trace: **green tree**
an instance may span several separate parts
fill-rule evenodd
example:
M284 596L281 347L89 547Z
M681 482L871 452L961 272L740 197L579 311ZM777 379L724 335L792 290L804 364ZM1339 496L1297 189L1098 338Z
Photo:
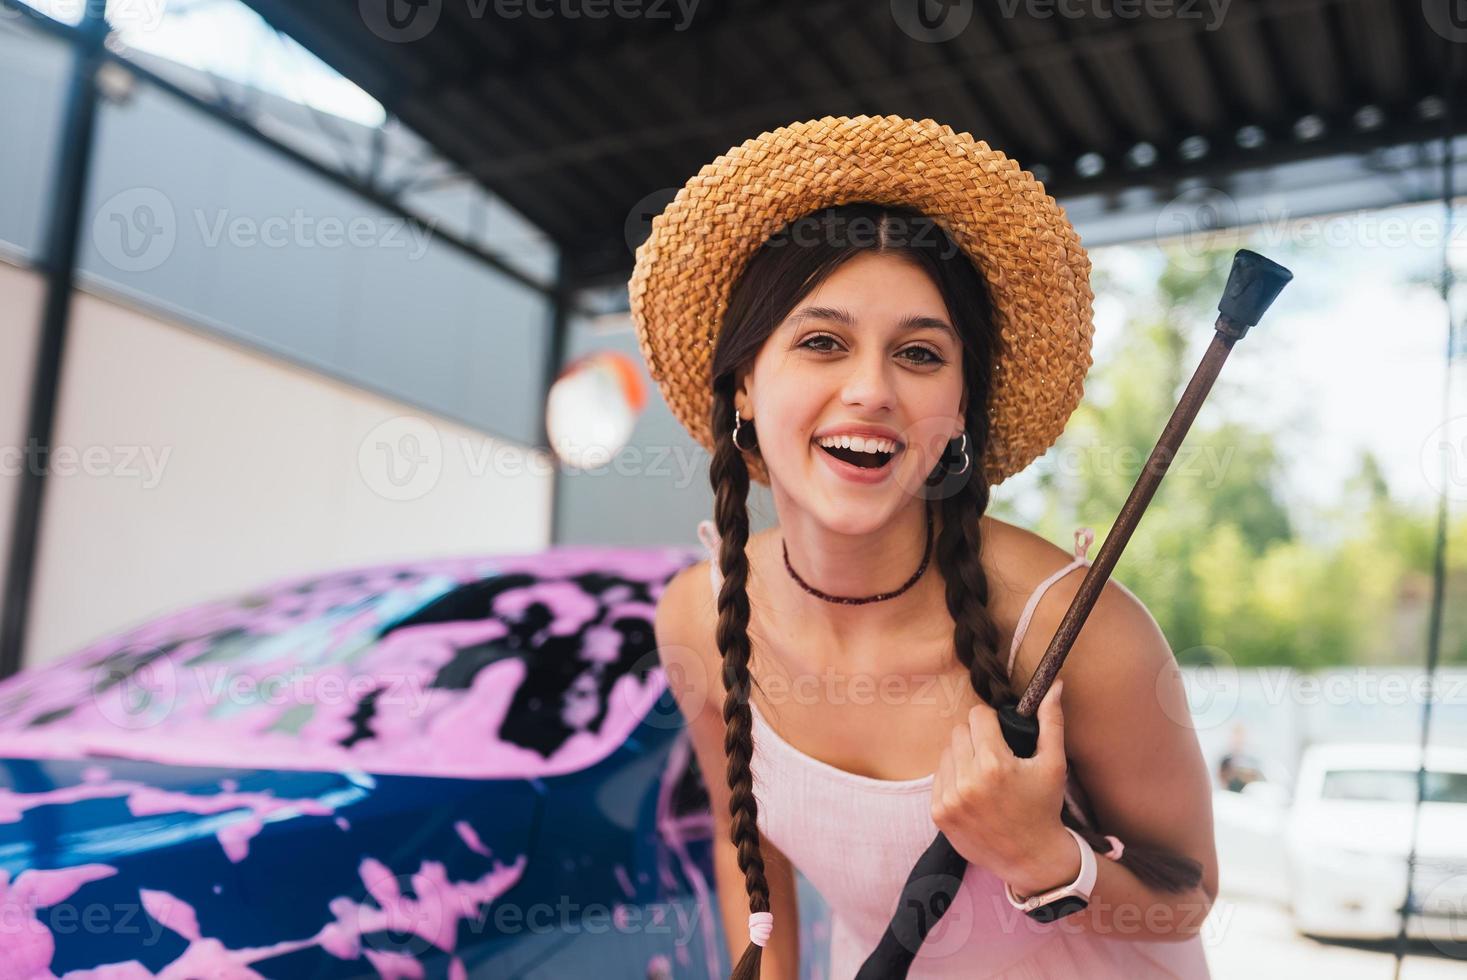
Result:
M1393 500L1379 460L1364 452L1335 503L1308 517L1328 534L1301 536L1285 496L1285 469L1269 419L1208 422L1206 410L1195 423L1113 573L1150 608L1182 662L1216 659L1219 648L1238 666L1285 664L1303 669L1355 662L1420 662L1425 648L1418 605L1429 588L1435 545L1435 513L1416 512ZM1230 247L1202 255L1169 255L1150 295L1130 296L1099 275L1097 285L1124 300L1129 314L1123 333L1087 377L1086 396L1054 448L1036 464L1035 487L1042 501L1036 531L1058 543L1082 520L1095 526L1098 543L1111 531L1096 515L1112 521L1122 508L1196 364L1199 341L1207 340L1234 251ZM1444 662L1467 662L1467 604L1458 602L1444 633ZM1451 534L1460 589L1467 589L1467 519L1458 519Z

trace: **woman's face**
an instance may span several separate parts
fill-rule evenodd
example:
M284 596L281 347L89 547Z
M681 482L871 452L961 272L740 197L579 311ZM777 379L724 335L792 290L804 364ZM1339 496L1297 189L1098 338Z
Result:
M879 527L910 502L940 458L947 441L963 432L966 400L959 339L940 292L924 271L906 259L864 251L847 261L797 305L764 343L735 398L744 419L752 417L773 490L838 533L861 534ZM837 449L845 458L884 465L869 468L842 461L820 444L832 435L863 428L876 430L865 449L897 447L893 456Z

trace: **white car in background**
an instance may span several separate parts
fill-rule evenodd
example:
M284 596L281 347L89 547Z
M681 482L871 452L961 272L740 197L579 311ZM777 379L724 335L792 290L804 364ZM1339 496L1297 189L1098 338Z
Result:
M1331 938L1384 939L1396 937L1407 886L1407 860L1415 811L1420 750L1416 744L1333 743L1313 745L1303 752L1286 832L1289 890L1295 927L1302 934ZM1467 942L1467 750L1433 746L1427 750L1426 786L1417 831L1416 868L1412 886L1413 911L1407 926L1408 937Z

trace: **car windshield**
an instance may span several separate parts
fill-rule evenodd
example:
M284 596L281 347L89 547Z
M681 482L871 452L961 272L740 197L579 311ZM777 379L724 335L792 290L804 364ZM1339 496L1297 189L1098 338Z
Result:
M1417 794L1417 772L1413 770L1335 770L1326 772L1321 796L1325 799L1414 802ZM1424 801L1431 802L1467 803L1467 773L1432 771L1426 771Z

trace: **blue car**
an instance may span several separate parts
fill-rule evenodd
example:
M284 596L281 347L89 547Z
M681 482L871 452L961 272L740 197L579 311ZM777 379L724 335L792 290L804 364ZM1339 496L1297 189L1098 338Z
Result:
M715 897L708 796L657 654L652 625L661 588L696 555L677 549L556 548L528 555L434 559L302 578L161 617L0 683L0 978L469 978L723 978L730 969ZM825 959L829 922L819 897L801 880L801 938L806 974Z

